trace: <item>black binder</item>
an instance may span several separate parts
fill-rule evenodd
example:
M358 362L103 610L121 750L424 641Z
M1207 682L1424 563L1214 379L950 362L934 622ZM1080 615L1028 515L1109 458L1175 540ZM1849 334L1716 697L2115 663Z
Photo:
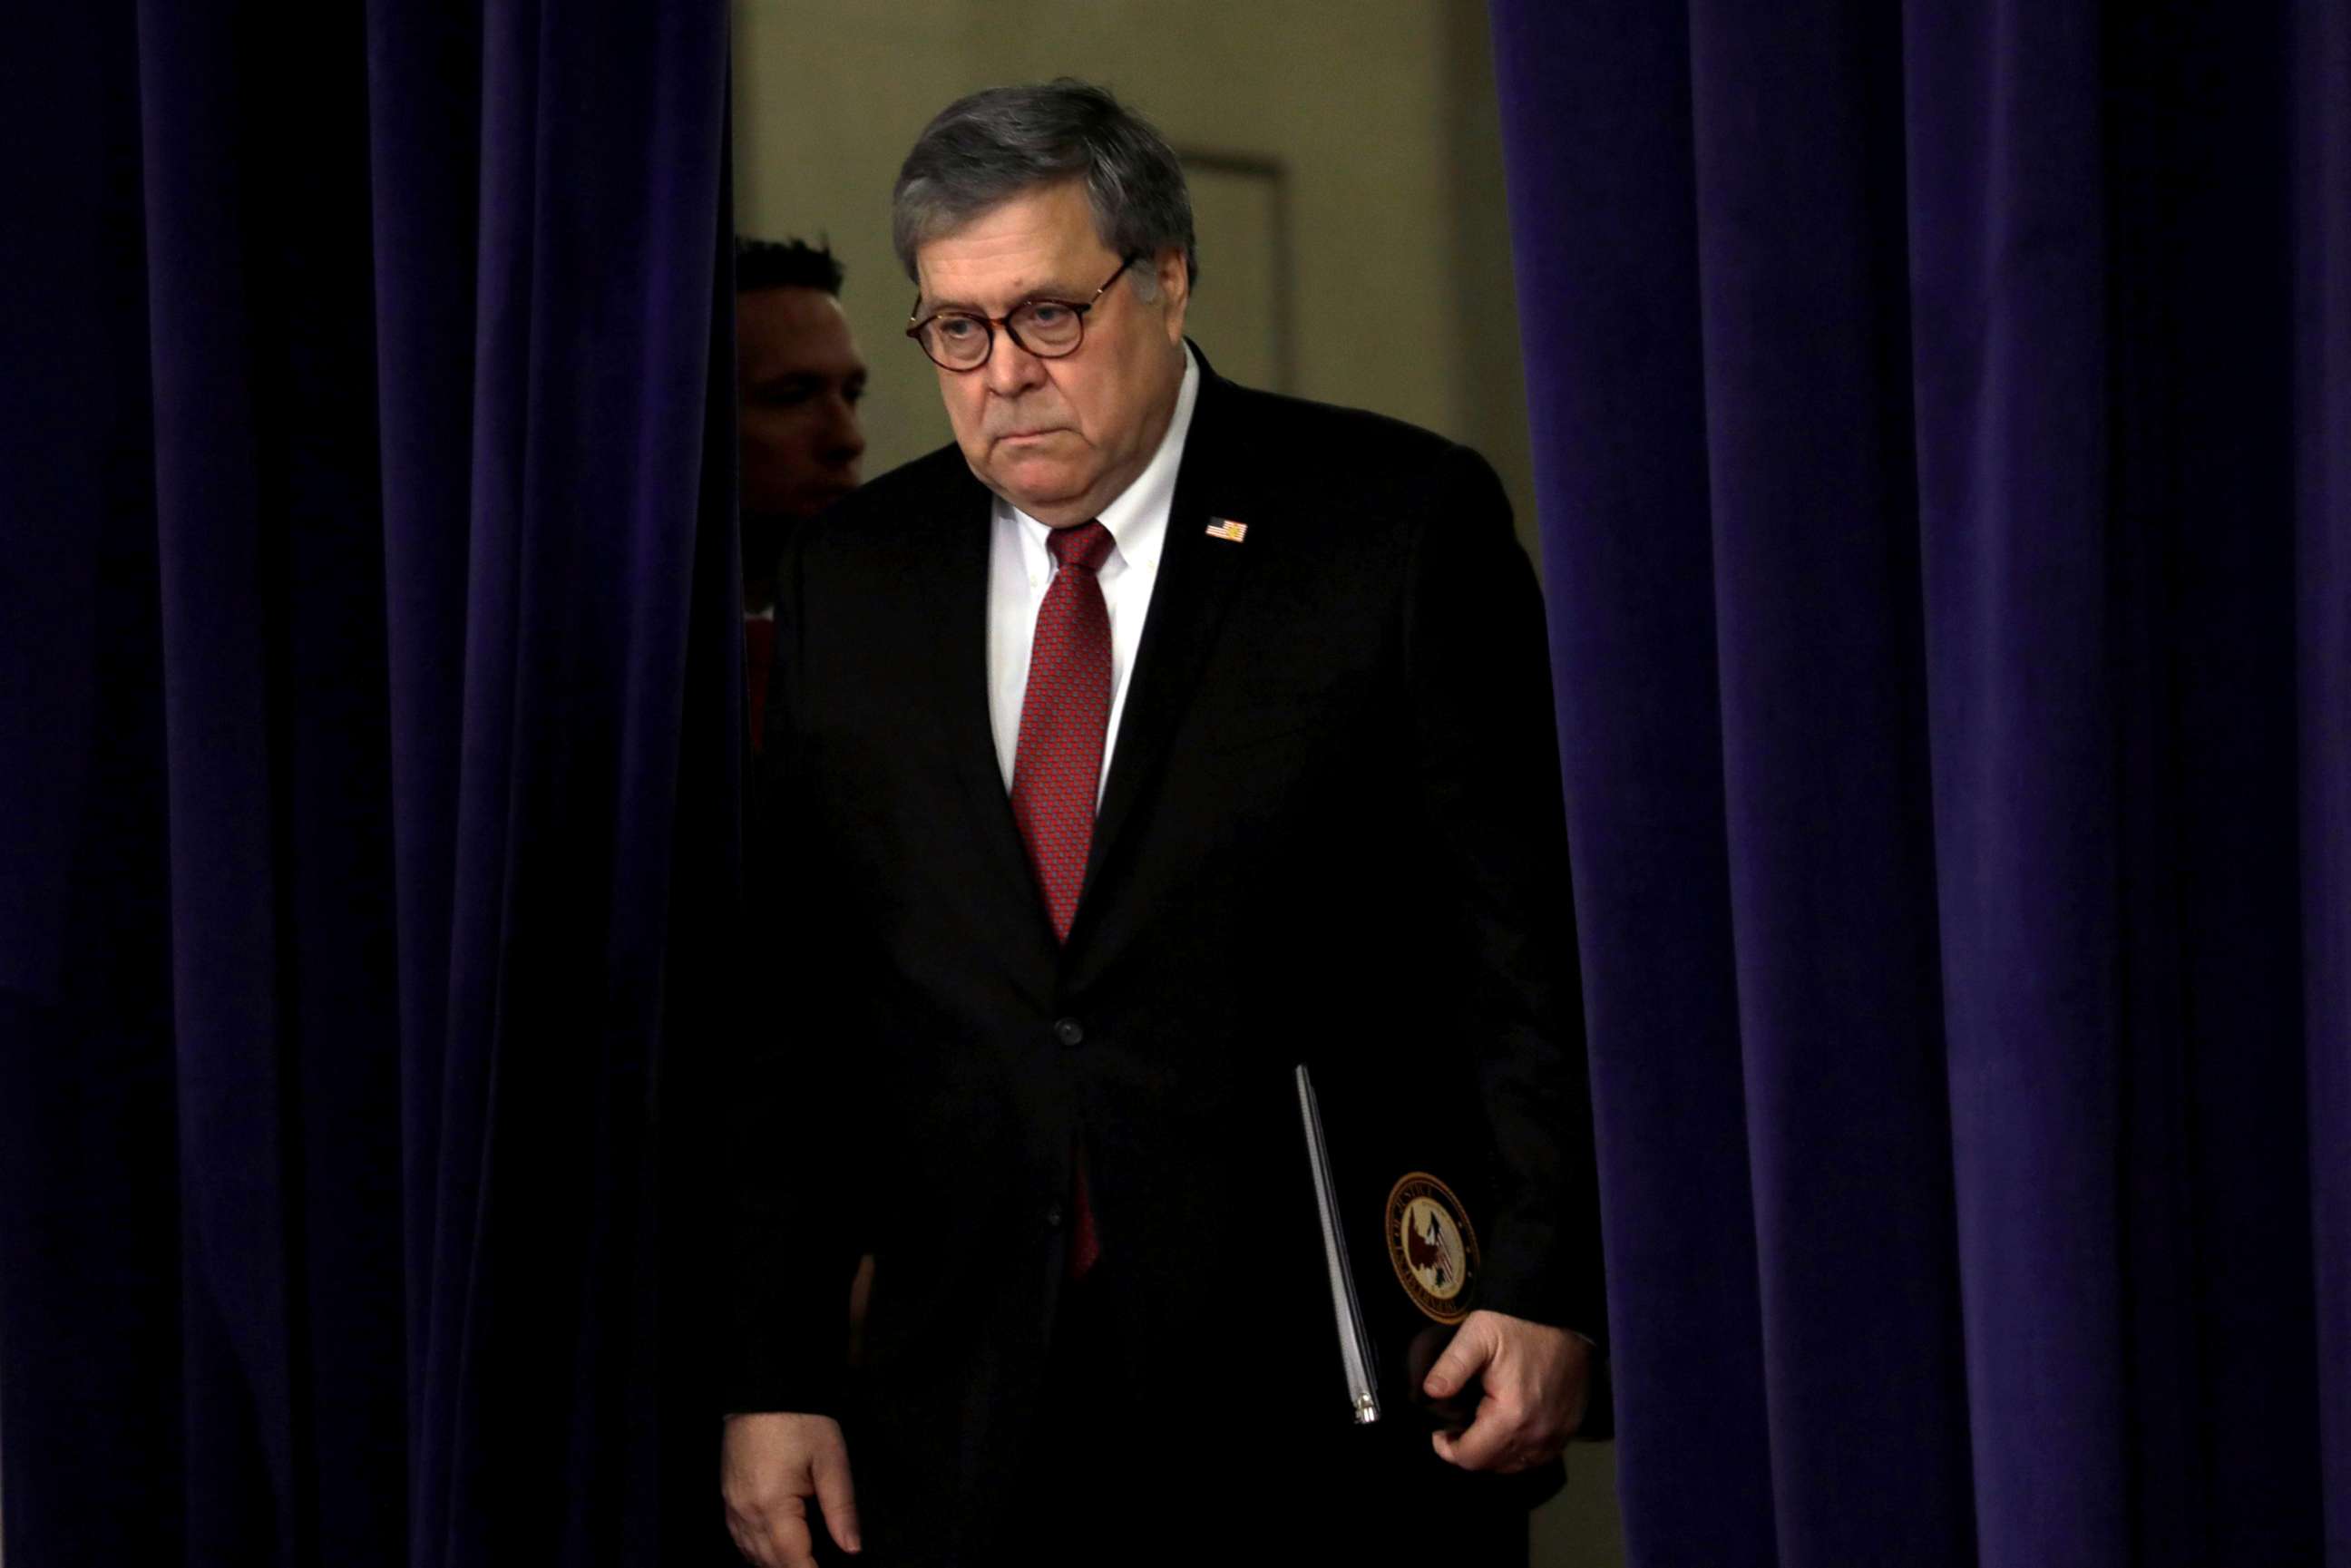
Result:
M1441 1403L1424 1395L1421 1384L1464 1318L1479 1305L1478 1220L1488 1186L1483 1161L1434 1132L1416 1132L1411 1114L1374 1116L1353 1103L1336 1107L1328 1122L1310 1070L1302 1063L1295 1069L1300 1116L1320 1219L1347 1406L1359 1426L1401 1416L1455 1433L1468 1426L1483 1393L1476 1379ZM1433 1114L1420 1124L1437 1129L1453 1119Z

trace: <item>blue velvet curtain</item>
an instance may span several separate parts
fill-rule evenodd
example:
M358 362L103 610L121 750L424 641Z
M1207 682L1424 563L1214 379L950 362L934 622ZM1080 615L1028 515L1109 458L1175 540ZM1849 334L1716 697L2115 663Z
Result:
M692 1149L672 1135L730 980L739 768L726 144L726 7L716 0L371 0L367 5L36 5L13 17L0 60L0 1436L9 1564L480 1564L679 1562L715 1531L715 1428L675 1352L695 1281Z
M2351 1564L2351 6L2043 1L1494 1L1494 18L1600 1124L1626 1538L1636 1564Z

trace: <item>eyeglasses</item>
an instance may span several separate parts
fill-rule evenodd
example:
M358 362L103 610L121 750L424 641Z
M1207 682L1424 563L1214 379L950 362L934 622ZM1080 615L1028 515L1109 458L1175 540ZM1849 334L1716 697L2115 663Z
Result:
M1084 302L1049 298L1025 299L1002 319L960 309L943 310L918 320L911 318L907 334L935 364L952 372L967 372L982 367L993 354L995 327L1000 327L1017 346L1036 358L1063 358L1074 352L1083 341L1085 318L1106 291L1142 256L1140 252L1127 254L1111 277Z

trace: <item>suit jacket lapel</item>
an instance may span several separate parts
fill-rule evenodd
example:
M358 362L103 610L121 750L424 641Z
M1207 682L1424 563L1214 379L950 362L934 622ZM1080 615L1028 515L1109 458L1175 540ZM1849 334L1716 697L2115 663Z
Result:
M1201 384L1177 478L1157 576L1117 733L1109 775L1091 841L1085 885L1070 939L1073 948L1102 917L1101 906L1115 888L1115 860L1122 840L1134 831L1138 813L1146 813L1169 747L1188 707L1226 607L1250 559L1244 545L1207 535L1214 508L1224 503L1228 391L1202 358Z

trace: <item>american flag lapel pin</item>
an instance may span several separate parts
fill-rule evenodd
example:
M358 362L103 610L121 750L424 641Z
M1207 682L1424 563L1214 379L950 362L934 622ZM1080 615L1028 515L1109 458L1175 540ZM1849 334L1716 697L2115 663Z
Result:
M1248 525L1238 521L1224 518L1215 518L1205 530L1209 537L1237 543L1243 542L1247 534Z

